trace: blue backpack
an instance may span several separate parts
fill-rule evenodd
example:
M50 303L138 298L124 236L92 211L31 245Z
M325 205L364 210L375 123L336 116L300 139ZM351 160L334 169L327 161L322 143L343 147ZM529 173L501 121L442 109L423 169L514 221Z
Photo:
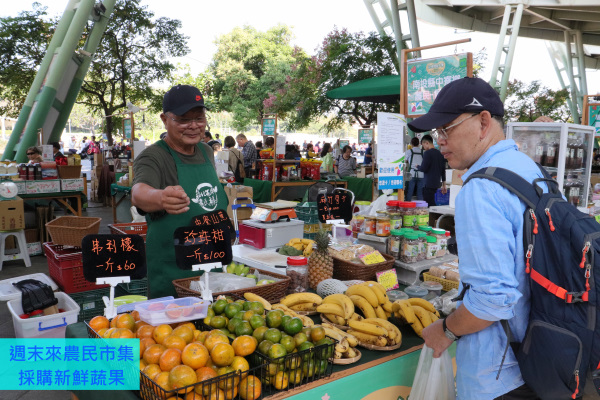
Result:
M522 343L513 343L507 320L501 322L517 358L523 378L528 386L543 400L575 398L582 395L588 371L592 371L595 386L600 393L600 312L597 308L600 285L600 224L593 218L581 212L574 206L565 201L558 189L558 185L541 166L545 178L537 178L532 184L513 172L501 168L489 167L480 170L471 175L464 184L475 178L484 178L496 182L520 198L526 205L524 217L524 242L526 271L530 277L531 305L528 328ZM550 193L544 193L538 182L546 182Z

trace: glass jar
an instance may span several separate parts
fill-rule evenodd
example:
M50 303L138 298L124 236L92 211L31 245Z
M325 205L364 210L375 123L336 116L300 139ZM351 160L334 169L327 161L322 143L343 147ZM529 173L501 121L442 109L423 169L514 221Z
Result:
M404 235L404 239L402 242L402 247L400 255L400 261L407 263L413 263L418 261L417 259L419 255L420 247L420 242L416 233L408 233Z
M413 202L400 202L398 207L403 219L402 226L411 228L417 225L417 215L416 204Z
M426 259L426 255L427 245L426 239L425 239L427 235L425 232L419 231L415 231L415 235L417 235L419 242L419 252L417 260L420 261Z
M434 228L433 228L430 235L436 238L437 239L437 243L439 247L438 253L438 257L444 256L446 254L447 250L447 242L446 231L442 229Z
M426 259L433 259L439 257L438 253L439 249L439 246L437 242L437 238L433 236L427 236L425 237L426 243Z
M398 210L398 205L399 201L393 200L389 200L391 201L387 201L386 206L388 212L397 212Z
M383 217L377 217L376 222L376 235L381 237L385 237L390 236L391 228L390 218L387 216Z
M400 247L402 239L402 235L400 230L392 230L391 232L391 236L388 238L387 243L387 253L397 259L399 257Z
M364 230L365 221L365 217L361 215L357 215L352 219L350 223L354 237L357 237L357 234L363 232Z
M370 216L365 216L364 221L364 232L365 234L374 235L376 234L376 217Z
M545 145L546 145L545 141L541 140L535 145L535 150L533 158L535 162L543 165L546 153L545 155Z
M417 222L416 226L425 226L429 225L429 216L428 203L425 201L416 201L416 206Z
M433 228L429 226L419 226L419 231L425 232L427 235L431 235L432 230Z
M388 214L390 218L391 229L394 230L394 229L398 230L402 228L402 216L400 212L396 211L397 212L388 212Z
M287 258L287 262L286 275L290 277L291 281L288 288L288 294L293 293L305 292L308 290L309 286L307 258L299 256L292 256Z

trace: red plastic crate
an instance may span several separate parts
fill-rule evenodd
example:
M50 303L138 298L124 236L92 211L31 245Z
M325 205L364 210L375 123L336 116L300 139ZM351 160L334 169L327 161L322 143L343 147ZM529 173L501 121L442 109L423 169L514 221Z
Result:
M55 244L51 242L43 243L44 254L46 254L50 276L65 293L75 293L105 288L111 285L97 285L84 279L83 269L81 248L77 247L69 247Z

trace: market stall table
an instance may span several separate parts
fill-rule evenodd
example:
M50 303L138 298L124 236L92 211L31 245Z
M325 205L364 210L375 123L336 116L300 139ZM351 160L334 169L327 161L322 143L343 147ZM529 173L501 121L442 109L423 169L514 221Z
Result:
M402 346L398 349L387 352L383 351L374 351L358 347L363 356L358 362L347 365L334 365L332 376L285 391L279 392L265 398L272 399L292 398L297 400L328 398L346 399L365 398L374 400L384 398L398 398L401 394L405 399L409 392L414 378L423 342L412 330L409 325L399 326L403 336ZM137 391L107 391L76 391L72 392L81 400L103 400L107 398L114 400L136 400L140 398ZM88 338L86 323L80 322L67 326L65 334L66 338ZM450 348L452 357L455 351L455 344ZM317 322L319 317L314 317Z
M123 186L116 184L111 184L110 189L111 189L112 207L113 219L113 223L119 223L117 216L117 208L126 198L130 197L131 190L132 188L128 186Z
M57 202L60 207L76 216L82 216L82 203L81 196L84 194L81 192L61 192L57 193L51 193L29 194L23 194L19 195L24 201L33 200L49 200L50 202L54 201ZM72 208L74 207L66 200L71 198L75 199L76 208Z
M410 285L417 281L421 272L430 269L431 267L458 260L458 256L448 253L444 255L444 256L432 259L428 259L412 263L407 263L397 260L394 263L398 277L398 281L406 285Z
M282 190L286 187L305 187L307 188L317 182L326 182L324 181L310 181L306 180L298 181L278 182L266 181L248 178L244 178L244 185L253 188L253 201L257 203L274 201L280 195ZM339 181L327 181L335 186L340 187L347 188L348 184L345 180Z

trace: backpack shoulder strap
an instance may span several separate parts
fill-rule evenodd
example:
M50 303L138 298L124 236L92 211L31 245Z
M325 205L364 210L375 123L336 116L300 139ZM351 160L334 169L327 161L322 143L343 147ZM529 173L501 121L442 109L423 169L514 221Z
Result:
M533 209L535 209L537 203L538 203L540 196L532 184L528 182L523 178L515 173L506 169L497 167L487 167L481 169L470 175L463 185L466 185L471 179L478 178L491 180L499 184L521 199L526 205Z

